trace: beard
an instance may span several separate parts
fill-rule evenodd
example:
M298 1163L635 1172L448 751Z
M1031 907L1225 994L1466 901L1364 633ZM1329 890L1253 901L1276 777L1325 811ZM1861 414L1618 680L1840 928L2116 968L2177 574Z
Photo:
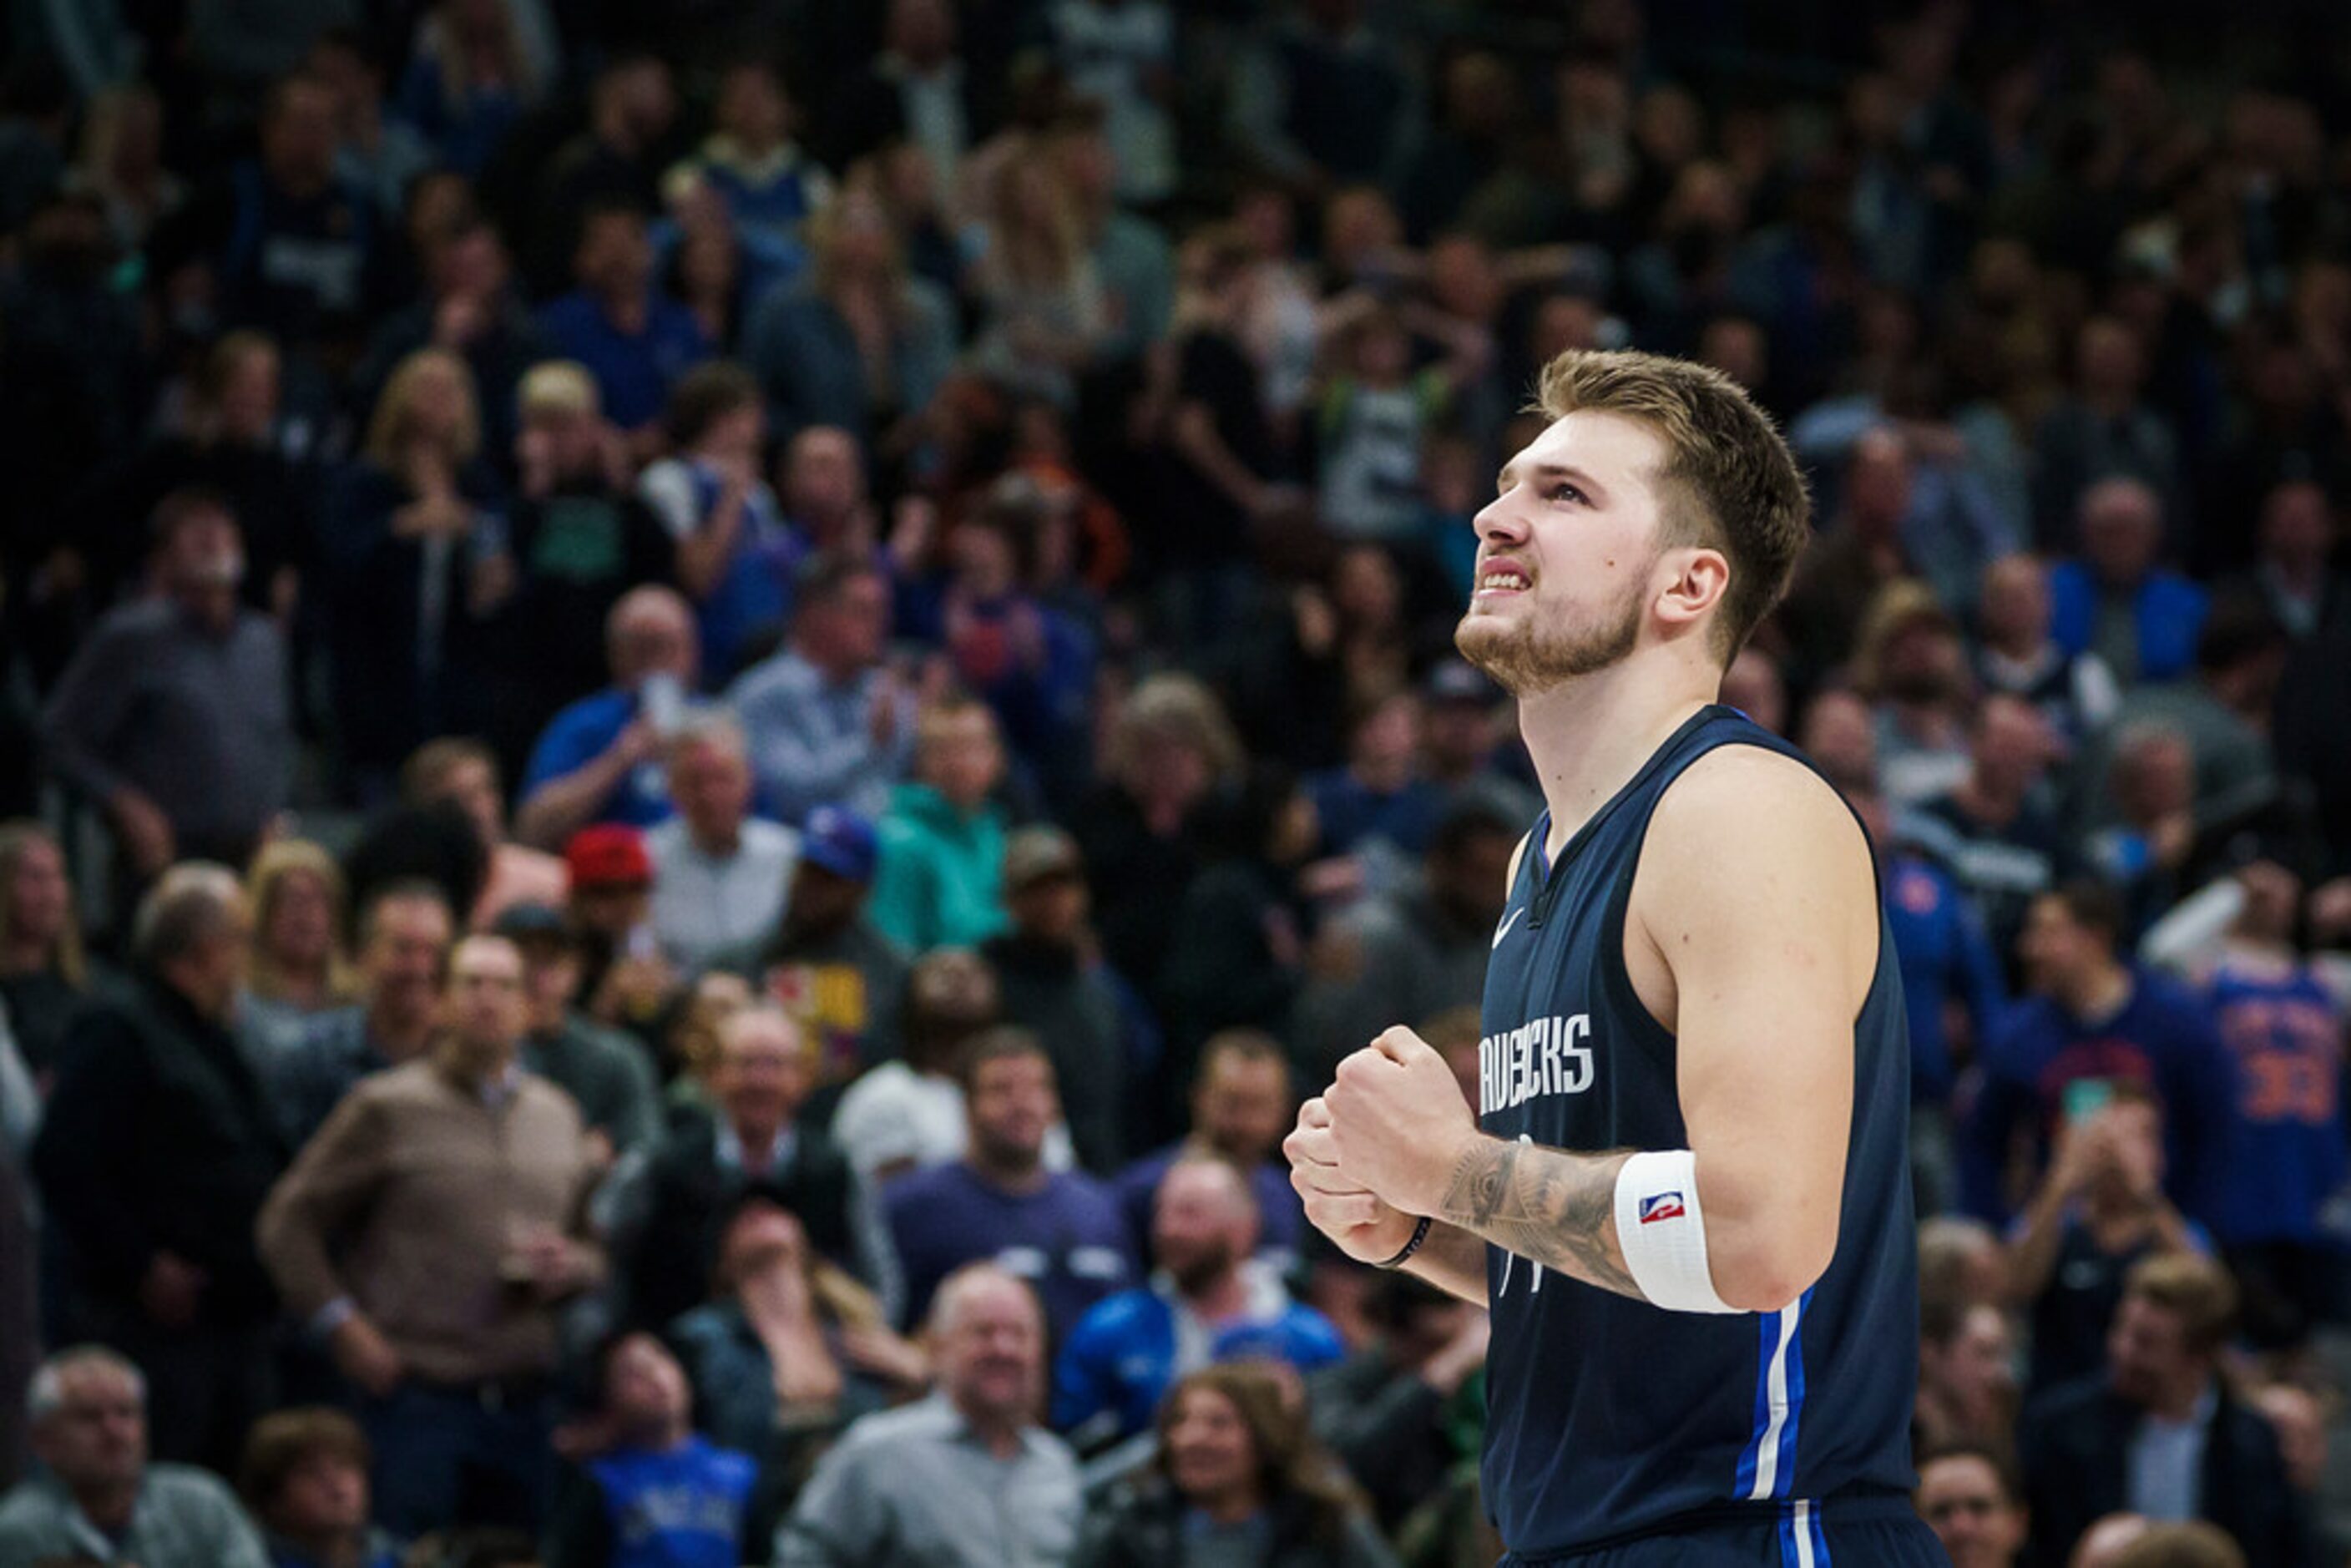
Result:
M1527 697L1575 678L1605 669L1627 658L1637 643L1646 583L1636 579L1614 604L1602 608L1588 622L1568 624L1526 617L1515 620L1470 612L1458 624L1454 641L1461 655L1515 697Z

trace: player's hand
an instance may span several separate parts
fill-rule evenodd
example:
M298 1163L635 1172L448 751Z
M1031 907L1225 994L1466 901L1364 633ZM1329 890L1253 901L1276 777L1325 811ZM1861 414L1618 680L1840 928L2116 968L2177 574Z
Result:
M1363 1262L1383 1262L1394 1257L1408 1242L1416 1225L1416 1218L1392 1207L1342 1172L1337 1166L1329 1113L1322 1098L1307 1100L1283 1148L1291 1164L1291 1185L1301 1196L1307 1218L1348 1257Z
M1442 1055L1414 1031L1399 1027L1384 1031L1371 1046L1344 1059L1323 1099L1330 1114L1338 1166L1359 1185L1397 1208L1415 1215L1437 1213L1468 1145L1479 1135L1475 1119Z

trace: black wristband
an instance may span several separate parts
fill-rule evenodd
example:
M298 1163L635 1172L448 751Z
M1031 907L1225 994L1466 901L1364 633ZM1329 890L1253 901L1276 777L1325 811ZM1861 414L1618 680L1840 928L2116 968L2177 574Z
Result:
M1393 1258L1374 1265L1384 1270L1394 1270L1399 1269L1421 1249L1429 1233L1432 1221L1431 1217L1423 1216L1418 1220L1411 1238Z

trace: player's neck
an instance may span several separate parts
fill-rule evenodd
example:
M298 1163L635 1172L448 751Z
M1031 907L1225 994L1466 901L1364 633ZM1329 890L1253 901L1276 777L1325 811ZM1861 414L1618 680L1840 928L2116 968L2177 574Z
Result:
M1653 754L1690 716L1719 695L1720 670L1709 661L1700 665L1657 650L1644 650L1604 671L1566 682L1520 699L1520 728L1552 818L1547 853L1554 853L1641 768Z

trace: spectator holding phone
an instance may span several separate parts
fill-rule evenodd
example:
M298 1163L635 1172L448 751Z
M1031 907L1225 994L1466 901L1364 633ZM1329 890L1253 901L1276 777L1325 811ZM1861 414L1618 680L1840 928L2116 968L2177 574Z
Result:
M540 849L559 850L583 827L605 822L643 827L666 820L674 811L658 753L684 714L684 694L693 688L700 658L693 611L674 589L651 585L632 590L615 604L605 624L606 650L613 684L562 709L541 735L524 773L515 836Z
M2169 1252L2210 1253L2210 1245L2201 1228L2184 1218L2164 1195L2163 1113L2152 1092L2137 1082L2084 1079L2067 1094L2068 1113L2051 1169L2022 1215L2008 1250L2008 1295L2030 1313L2032 1326L2029 1394L2095 1372L2104 1365L2105 1332L2122 1299L2125 1278L2142 1259Z

